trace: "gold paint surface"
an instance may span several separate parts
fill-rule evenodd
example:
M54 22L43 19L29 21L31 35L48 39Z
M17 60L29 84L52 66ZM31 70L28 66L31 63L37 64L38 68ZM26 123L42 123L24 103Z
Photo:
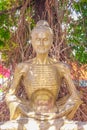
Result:
M82 102L79 97L76 89L71 78L70 71L68 67L64 64L53 59L48 56L49 48L50 50L53 40L53 36L52 29L48 26L47 22L44 22L40 21L32 31L31 38L32 36L32 45L34 49L36 52L36 57L28 61L18 64L15 70L14 74L14 78L10 89L6 96L6 102L9 108L10 112L10 120L16 119L20 117L31 117L35 119L42 120L49 120L58 118L66 116L68 119L72 119L76 111ZM59 100L57 100L57 98L62 82L63 79L65 79L69 93L69 94L68 98L65 97ZM16 96L16 94L18 90L21 79L23 80L24 88L27 94L28 98L28 100L20 99Z

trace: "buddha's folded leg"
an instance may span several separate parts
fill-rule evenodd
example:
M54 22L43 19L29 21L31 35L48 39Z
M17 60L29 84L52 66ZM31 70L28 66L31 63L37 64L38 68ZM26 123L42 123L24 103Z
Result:
M79 107L82 103L82 101L78 101L80 102L77 102L74 106L70 108L66 114L65 113L66 118L71 120L74 116Z
M58 107L60 117L64 116L68 119L72 119L74 116L77 110L82 103L82 101L78 99L73 99L72 96L67 100L64 100L64 99L57 102L57 109Z
M24 113L25 110L26 112L25 113L27 113L28 109L29 111L28 106L29 106L27 102L23 102L20 100L14 95L8 95L10 96L6 96L6 102L10 112L10 120L12 120L16 119L20 117L26 117L26 115Z

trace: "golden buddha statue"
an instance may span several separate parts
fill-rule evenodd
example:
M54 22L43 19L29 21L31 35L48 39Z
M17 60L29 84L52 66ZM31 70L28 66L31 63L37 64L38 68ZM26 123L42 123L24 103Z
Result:
M79 97L70 75L70 71L68 67L64 64L53 59L48 56L49 49L51 48L53 41L53 32L49 25L46 21L42 20L36 24L36 25L32 31L31 36L32 40L31 38L32 45L36 53L36 57L30 60L23 63L18 64L15 70L13 82L9 91L6 96L6 102L9 108L10 112L10 120L14 120L19 118L22 117L27 117L34 118L40 120L46 120L64 117L64 116L68 119L72 119L76 111L82 102ZM58 100L57 99L62 81L64 79L65 79L69 92L69 96L67 100L65 98ZM28 97L28 101L17 97L16 94L18 90L21 79L23 82L24 88Z

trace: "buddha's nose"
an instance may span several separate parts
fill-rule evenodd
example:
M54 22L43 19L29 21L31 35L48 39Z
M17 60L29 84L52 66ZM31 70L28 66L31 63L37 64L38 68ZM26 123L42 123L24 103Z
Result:
M44 43L42 38L40 41L40 45L43 45Z

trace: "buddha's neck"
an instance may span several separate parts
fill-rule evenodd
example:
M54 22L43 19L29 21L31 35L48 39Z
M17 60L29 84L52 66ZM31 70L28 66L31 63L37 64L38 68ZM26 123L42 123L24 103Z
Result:
M36 59L37 64L47 64L49 62L48 58L49 60L48 55L49 54L37 54Z

